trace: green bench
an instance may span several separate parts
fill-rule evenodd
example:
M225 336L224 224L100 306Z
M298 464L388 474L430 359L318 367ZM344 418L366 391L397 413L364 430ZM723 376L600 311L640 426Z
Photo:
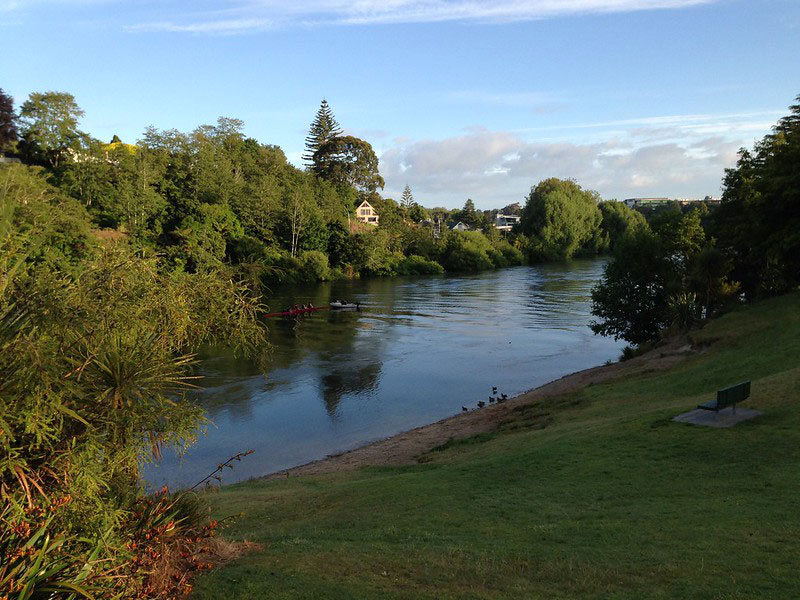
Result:
M745 400L750 396L750 381L746 381L717 391L716 400L698 405L698 409L711 410L717 412L721 409L729 406L733 406L733 413L735 413L736 404Z

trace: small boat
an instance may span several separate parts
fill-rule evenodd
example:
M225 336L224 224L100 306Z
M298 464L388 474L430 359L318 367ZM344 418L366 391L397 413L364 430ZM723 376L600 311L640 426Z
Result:
M330 308L336 310L345 310L343 309L358 310L360 307L360 303L356 302L356 303L336 301L332 301L334 302L330 302Z

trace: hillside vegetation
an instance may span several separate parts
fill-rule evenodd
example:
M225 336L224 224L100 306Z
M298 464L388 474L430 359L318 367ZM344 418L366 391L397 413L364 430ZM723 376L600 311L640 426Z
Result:
M613 381L520 407L496 432L450 443L420 458L420 464L274 481L254 481L228 487L210 497L220 518L242 513L225 535L260 543L262 549L198 580L195 598L588 598L783 598L800 596L798 537L800 533L800 401L800 294L795 292L729 313L692 335L699 351L666 372L634 370ZM763 411L762 416L729 429L710 429L672 422L671 418L711 398L717 388L751 378L753 394L745 406Z

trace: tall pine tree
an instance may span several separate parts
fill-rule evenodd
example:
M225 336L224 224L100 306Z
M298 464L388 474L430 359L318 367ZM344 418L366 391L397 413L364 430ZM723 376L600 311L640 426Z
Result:
M314 155L323 144L335 137L340 136L343 132L335 118L326 100L327 99L323 99L315 118L310 127L309 133L305 140L305 153L301 158L310 166L315 166Z
M408 184L406 184L401 197L401 205L406 208L409 209L415 204L411 190Z

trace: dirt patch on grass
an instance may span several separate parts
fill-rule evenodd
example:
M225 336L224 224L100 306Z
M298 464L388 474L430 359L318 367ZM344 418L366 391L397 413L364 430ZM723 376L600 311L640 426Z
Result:
M266 479L271 479L320 474L351 470L366 466L397 466L415 463L420 456L452 441L498 430L502 424L513 422L520 409L538 400L577 391L591 384L597 384L621 377L642 373L667 370L697 351L687 337L681 336L670 340L642 355L629 360L593 368L571 374L498 404L490 404L483 408L458 414L337 455L269 475Z

